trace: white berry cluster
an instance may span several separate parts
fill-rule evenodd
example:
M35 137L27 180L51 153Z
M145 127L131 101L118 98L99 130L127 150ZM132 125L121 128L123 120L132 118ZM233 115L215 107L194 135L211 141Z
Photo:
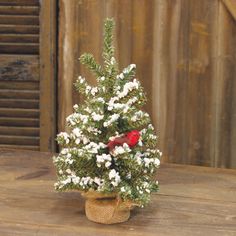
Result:
M73 113L67 117L66 120L71 127L72 125L72 127L78 124L79 123L86 124L88 122L89 116L87 115L82 114L78 113Z
M125 113L127 113L129 109L134 103L138 101L138 98L134 97L129 99L127 102L128 103L117 103L115 102L120 100L119 99L118 97L112 97L107 104L108 104L108 110L110 111L114 109L120 110L120 112Z
M105 148L106 146L107 145L101 142L97 143L93 142L91 142L85 146L84 147L85 151L86 149L88 153L98 154L96 153L98 153L98 149L99 151L101 148Z
M62 132L58 134L57 137L58 139L62 141L66 144L69 144L70 140L69 136L70 137L66 132Z
M138 89L139 87L139 81L138 83L137 79L132 80L134 81L128 82L124 85L124 86L122 91L117 91L117 93L116 93L118 97L119 98L123 98L128 95L128 93L135 89Z
M131 153L131 150L127 144L125 143L124 142L123 146L115 146L115 147L112 153L114 157L118 156L119 155L123 155L121 154L127 153L127 155L130 151Z
M75 175L76 174L68 169L65 174L64 177L64 179L55 183L55 187L59 189L60 189L67 185L72 184L80 186L83 189L85 189L93 186L94 184L98 190L101 191L102 191L104 184L104 179L98 177L92 178L89 176L80 177Z
M135 112L131 119L131 121L135 122L144 118L145 117L149 118L149 114L145 112L141 111L136 111L138 112Z
M115 187L118 186L119 182L120 184L121 179L119 174L115 169L111 169L113 170L110 170L109 175L109 179L111 180L111 184Z
M135 155L135 159L138 164L139 165L144 166L150 168L148 167L152 164L156 167L158 167L160 165L160 161L159 158L153 158L149 156L151 156L151 152L147 152L149 151L142 153L141 152L137 152ZM160 151L160 156L161 156L161 152ZM159 150L157 150L158 151L159 153Z
M120 79L121 79L121 80L125 78L123 77L125 77L136 68L136 65L134 64L130 64L129 66L122 71L123 72L116 76L118 77L115 78Z
M94 112L91 114L91 115L94 121L99 121L103 119L104 117L104 115L98 114Z
M103 154L99 155L96 155L96 158L97 166L100 167L104 164L105 167L108 168L112 165L111 164L112 158L110 154Z
M110 116L103 124L104 127L110 127L108 126L112 125L112 123L118 120L120 116L119 114L114 114Z
M137 79L133 79L133 81L126 82L122 87L122 91L120 85L116 86L115 90L115 94L116 96L111 97L107 104L108 106L108 110L118 109L123 110L125 110L122 112L126 113L131 105L138 101L138 99L137 97L133 97L128 100L128 102L124 103L120 103L119 101L127 96L129 93L130 92L136 89L138 91L140 87L140 85ZM125 71L116 77L119 78L124 78L124 75L128 73L136 67L134 66L136 65L132 64L130 66L125 69Z

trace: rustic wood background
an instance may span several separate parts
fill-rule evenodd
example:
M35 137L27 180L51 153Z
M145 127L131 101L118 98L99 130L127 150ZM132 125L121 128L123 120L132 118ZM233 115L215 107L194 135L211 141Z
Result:
M0 0L0 147L48 151L55 151L56 117L55 113L56 81L56 25L56 0Z
M21 1L13 0L12 1L0 0L0 146L23 149L39 150L39 141L40 137L39 122L39 88L40 84L39 67L39 39L40 35L39 22L39 18L40 10L39 1L34 0L30 1L25 0Z
M164 154L164 161L170 162L220 167L236 167L236 54L236 41L235 0L166 0L102 0L59 0L59 52L58 123L59 131L65 130L65 117L72 112L72 104L80 102L80 97L74 92L73 82L78 74L84 75L92 84L96 81L84 68L80 66L77 59L84 52L90 52L94 54L97 60L101 61L102 32L103 20L107 17L113 17L116 21L116 35L115 39L120 68L132 63L137 63L137 76L141 81L148 95L149 101L145 108L151 115L160 137L160 147Z
M149 100L145 109L151 114L153 122L157 129L160 139L159 145L164 154L164 161L169 162L192 164L220 167L236 167L236 21L236 0L77 0L10 0L0 0L0 147L4 147L50 151L55 150L55 132L65 130L65 119L72 111L73 104L82 102L80 98L73 88L73 83L79 74L85 75L92 84L96 81L79 63L77 59L84 52L92 52L98 61L101 61L102 32L103 20L107 17L113 17L116 21L116 31L115 42L121 69L132 62L137 64L137 76L141 81L147 93ZM55 115L56 107L56 95L57 97L57 115ZM59 66L57 71L56 57ZM59 26L57 30L57 21Z

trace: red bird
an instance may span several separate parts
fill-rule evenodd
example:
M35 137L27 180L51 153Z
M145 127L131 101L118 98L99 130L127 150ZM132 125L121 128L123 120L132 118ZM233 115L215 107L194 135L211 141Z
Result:
M116 137L116 138L108 142L107 147L108 145L109 151L112 151L115 147L116 146L121 146L125 143L127 143L131 148L135 146L138 142L140 137L140 132L137 130L133 130L119 137Z

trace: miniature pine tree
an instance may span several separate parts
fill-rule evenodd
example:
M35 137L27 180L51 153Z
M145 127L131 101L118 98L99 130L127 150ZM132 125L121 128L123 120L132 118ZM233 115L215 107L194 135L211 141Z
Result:
M157 140L149 115L140 108L146 103L146 98L142 87L139 82L135 77L135 72L136 66L131 64L120 73L118 71L118 64L114 57L113 35L114 21L106 18L104 28L104 41L103 52L104 66L97 64L92 54L85 53L80 58L80 62L86 66L97 78L97 87L92 87L80 75L75 83L75 86L79 93L84 95L84 103L80 105L74 105L74 113L67 117L67 123L71 131L70 133L63 132L57 135L57 140L62 149L57 157L54 157L54 163L57 169L58 180L55 184L55 189L61 191L73 189L84 191L96 191L100 193L116 193L123 200L131 201L138 205L142 206L149 202L151 193L158 190L158 182L154 180L155 173L160 163L161 152L156 148Z

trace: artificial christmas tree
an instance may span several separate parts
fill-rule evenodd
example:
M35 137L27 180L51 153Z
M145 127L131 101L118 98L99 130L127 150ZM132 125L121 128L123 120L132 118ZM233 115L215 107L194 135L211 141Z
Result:
M63 132L57 135L57 140L62 149L58 156L54 158L54 163L57 169L58 181L55 185L56 190L62 191L67 190L79 190L86 199L86 204L85 208L87 217L91 220L96 222L109 224L121 222L127 220L130 214L130 210L135 206L144 206L149 202L151 193L158 190L158 182L154 180L155 172L160 163L161 152L156 148L157 140L149 115L140 109L146 103L146 99L143 89L138 80L134 78L136 66L132 63L120 73L118 71L118 65L114 57L113 36L114 21L111 19L106 19L104 29L104 42L103 53L104 65L102 66L96 63L94 57L90 54L83 54L80 58L80 62L86 66L93 72L97 79L97 86L93 87L88 84L85 79L79 76L75 84L75 86L79 93L85 95L84 104L79 105L74 105L74 113L67 117L67 123L71 130L70 134Z

